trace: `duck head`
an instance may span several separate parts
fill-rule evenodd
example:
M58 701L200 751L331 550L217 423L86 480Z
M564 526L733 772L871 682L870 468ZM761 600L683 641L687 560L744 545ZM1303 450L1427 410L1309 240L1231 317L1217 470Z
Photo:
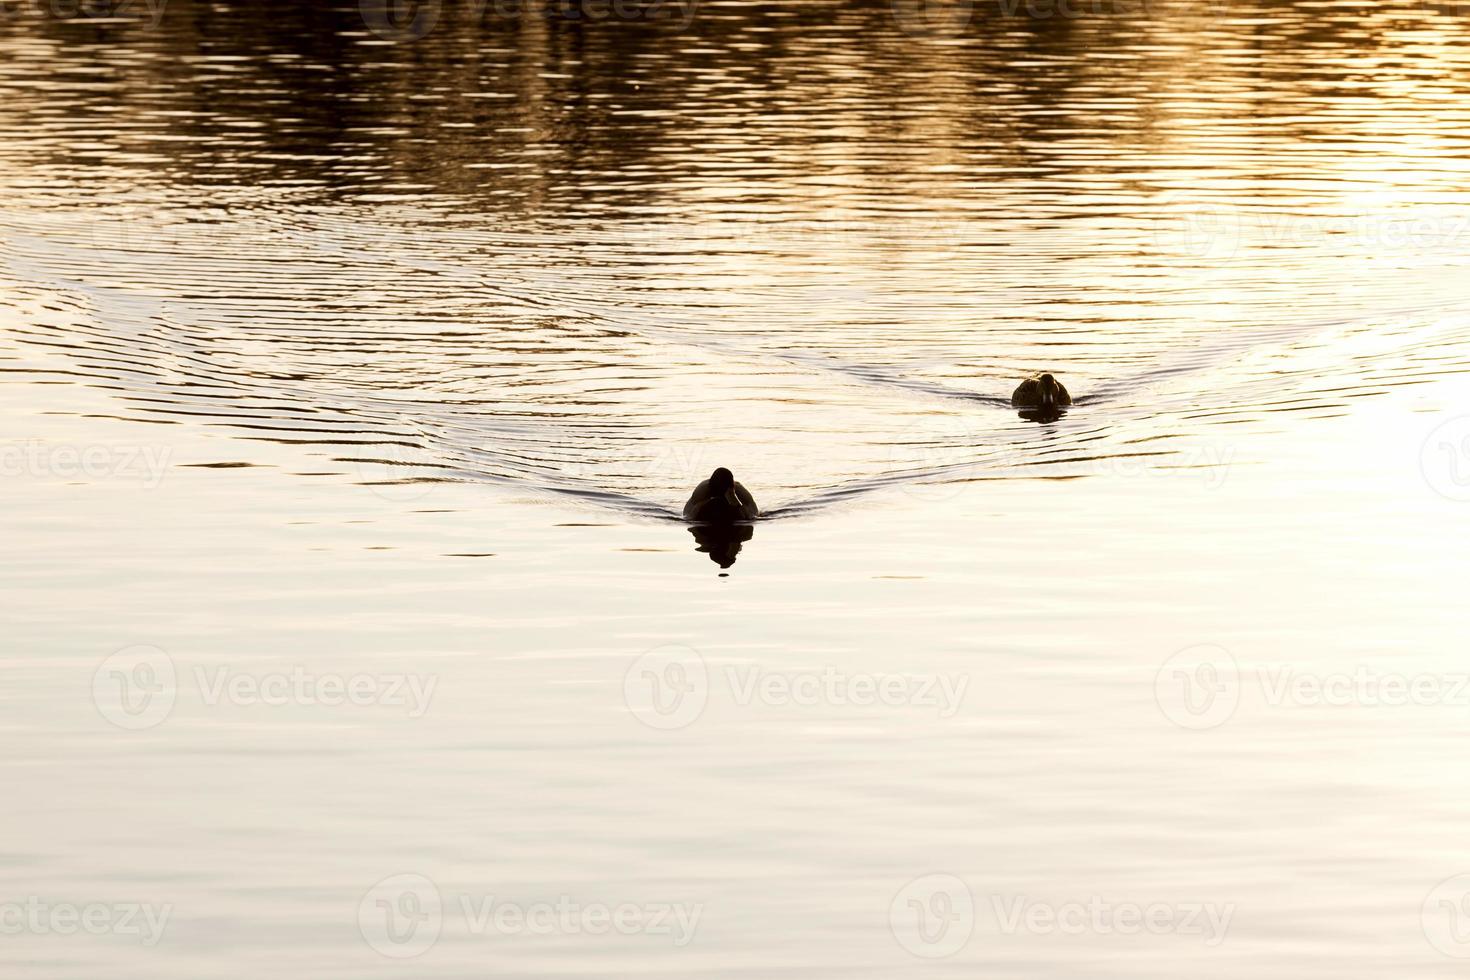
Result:
M1059 404L1061 387L1052 374L1043 372L1038 379L1038 389L1039 407L1045 410L1055 410Z
M732 472L728 468L720 467L715 470L710 477L709 486L710 496L722 498L725 502L738 511L742 505L735 491L735 480Z

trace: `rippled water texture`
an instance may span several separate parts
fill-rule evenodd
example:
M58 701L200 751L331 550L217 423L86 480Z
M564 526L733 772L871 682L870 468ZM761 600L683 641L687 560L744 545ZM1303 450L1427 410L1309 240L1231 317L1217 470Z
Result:
M1365 669L1453 685L1461 641L1470 424L1461 425L1470 334L1470 7L1445 3L986 0L972 3L649 3L380 5L376 3L0 2L0 441L8 548L4 712L12 812L0 822L0 902L151 902L174 910L161 942L21 928L0 953L15 976L685 976L1306 977L1451 976L1470 946L1442 936L1434 885L1470 868L1459 832L1470 812L1458 768L1466 706L1284 703L1250 679L1283 667L1320 677ZM696 936L478 933L457 904L465 894L517 902L700 903ZM259 676L300 667L322 675L421 673L437 680L432 711L208 701L204 670ZM829 692L810 705L741 704L727 672L966 678L958 712L857 705ZM1097 897L1116 902L1231 905L1228 939L1005 924L1017 897L1055 909ZM160 650L181 677L167 722L130 732L99 716L92 675L114 650ZM403 962L363 932L359 905L375 882L405 872L431 879L448 909L439 942ZM1239 663L1240 709L1226 725L1182 728L1155 690L1161 664L1203 644ZM711 707L695 724L650 728L630 701L640 655L671 646L709 667ZM736 538L691 536L675 522L688 489L720 464L734 468L773 518ZM1041 423L1009 408L1016 381L1041 369L1063 377L1077 403ZM918 908L974 927L953 950L890 922ZM965 882L974 913L953 906L935 873Z

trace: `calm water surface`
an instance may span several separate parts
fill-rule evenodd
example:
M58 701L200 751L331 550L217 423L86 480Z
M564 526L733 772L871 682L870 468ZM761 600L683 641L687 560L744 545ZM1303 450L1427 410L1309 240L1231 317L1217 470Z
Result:
M25 977L1119 977L1451 977L1470 953L1470 794L1462 764L1470 720L1463 642L1470 485L1470 13L1451 3L704 3L516 9L450 0L390 19L372 5L169 2L165 5L11 4L0 12L0 520L5 540L0 701L7 803L0 821L0 963ZM675 519L689 486L727 464L771 513L747 536L697 537ZM1065 378L1078 404L1043 425L1017 416L1006 400L1018 377L1045 368ZM49 917L95 907L95 929Z

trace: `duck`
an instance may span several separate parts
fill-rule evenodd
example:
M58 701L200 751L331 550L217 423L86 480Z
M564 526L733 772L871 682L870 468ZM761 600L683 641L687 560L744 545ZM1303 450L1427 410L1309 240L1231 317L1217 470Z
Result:
M1072 401L1067 389L1049 373L1043 373L1027 379L1021 383L1012 395L1012 404L1015 408L1050 412L1071 405Z
M754 520L760 516L760 511L753 497L745 487L734 479L733 473L727 468L722 467L715 469L710 478L698 484L683 510L684 518L692 522L708 524L725 524Z

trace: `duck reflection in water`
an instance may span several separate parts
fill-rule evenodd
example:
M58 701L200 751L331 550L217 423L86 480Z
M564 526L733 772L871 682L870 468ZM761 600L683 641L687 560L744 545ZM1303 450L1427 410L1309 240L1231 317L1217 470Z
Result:
M753 538L754 528L751 524L705 524L688 527L697 542L697 551L708 554L711 560L718 564L722 569L728 569L734 564L743 544Z
M1066 414L1065 410L1055 409L1022 409L1017 413L1021 418L1030 421L1040 423L1052 423L1057 421Z

